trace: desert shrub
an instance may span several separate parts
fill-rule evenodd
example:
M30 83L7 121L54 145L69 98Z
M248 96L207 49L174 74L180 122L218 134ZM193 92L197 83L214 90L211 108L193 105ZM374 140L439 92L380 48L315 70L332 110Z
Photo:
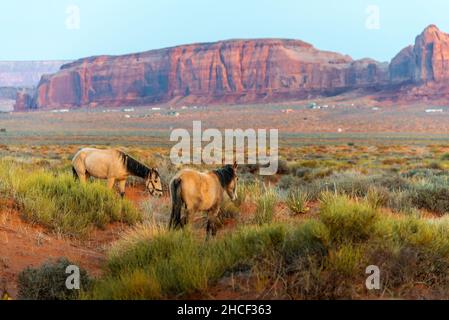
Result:
M433 161L426 165L427 168L434 170L444 170L444 169L441 163Z
M238 204L234 203L229 200L225 200L222 204L220 209L220 213L219 215L221 219L233 219L239 216L240 212L240 210L238 206Z
M305 213L309 210L308 205L308 204L310 200L310 196L305 192L304 192L297 189L289 192L287 196L286 203L291 212L296 215Z
M239 182L237 186L237 198L234 202L235 207L239 207L246 201L247 197L247 193L246 184L245 182Z
M352 244L343 244L337 248L329 251L326 261L326 269L330 271L330 272L334 272L346 277L350 277L362 269L361 264L363 254L362 251L362 247L359 245L356 246Z
M227 235L205 242L188 229L182 232L173 232L148 226L141 226L130 232L112 247L108 255L108 267L105 273L83 297L89 299L155 299L186 298L200 294L207 296L209 288L222 278L244 273L271 287L277 282L277 296L299 299L331 299L371 297L407 297L418 281L429 287L438 289L442 298L448 285L449 241L447 237L449 223L440 221L430 222L410 217L372 219L372 209L365 200L358 202L345 196L325 195L323 199L324 214L320 219L291 224L266 224L262 226L244 226ZM368 292L361 284L366 280L365 267L371 264L379 266L382 271L382 291Z
M264 192L257 200L256 204L257 206L255 214L254 221L256 224L261 225L272 222L275 212L275 208L278 201L278 195L277 190L271 188L267 188Z
M337 195L329 193L324 193L321 198L321 204L320 219L328 228L330 232L331 241L332 240L338 243L347 242L357 242L366 241L374 231L375 223L378 217L378 213L376 209L371 206L366 200L353 200L344 195Z
M292 171L296 177L300 178L304 178L308 176L309 176L312 171L312 169L308 168L297 168L296 170Z
M286 235L286 240L283 249L283 255L290 263L296 259L301 259L312 254L316 254L323 258L327 253L330 235L328 228L320 221L314 220L310 220L298 227L292 228L291 232Z
M282 175L286 175L290 174L290 168L288 162L282 159L278 160L278 169L277 174Z
M66 259L62 258L55 262L48 262L38 268L28 268L22 271L18 277L18 293L19 299L26 300L66 300L77 299L79 295L79 290L71 290L67 289L66 284L67 277L70 275L66 273L67 266L76 265ZM91 283L91 281L86 271L80 268L80 289L83 290L88 290Z
M264 185L261 181L257 180L256 181L244 184L244 192L246 196L246 199L248 199L252 201L256 201L260 198L263 193L265 189Z
M449 190L447 187L449 182L449 178L444 176L442 177L437 176L433 177L419 180L413 184L410 188L410 192L411 200L414 206L421 209L425 209L433 212L441 214L445 214L449 212Z
M368 191L366 197L366 199L368 202L372 207L377 209L385 206L388 204L390 196L390 191L387 189L383 187L371 187Z
M441 155L440 160L445 161L449 161L449 153L445 153Z
M413 208L413 204L411 195L409 191L405 190L406 191L392 191L388 199L387 206L391 209L396 212L403 213L409 213L411 212Z
M381 189L386 189L390 191L397 190L402 190L407 188L409 183L403 178L398 175L375 175L367 176L355 171L347 171L333 174L332 176L322 179L314 181L311 185L316 189L322 192L330 191L348 195L354 197L366 197L370 189L374 187Z
M68 174L56 176L43 172L30 175L18 188L19 194L18 200L23 206L23 214L25 218L64 233L78 235L85 233L91 226L103 227L107 224L116 221L132 224L140 221L142 215L126 200L122 200L112 191L107 189L105 185L98 182L91 183L83 185L76 181Z
M157 156L157 164L155 163L151 166L157 168L158 172L159 172L163 189L168 191L170 182L172 178L176 175L177 171L177 169L167 157L163 157L159 156L158 158Z
M291 175L284 175L286 176L282 176L278 184L278 188L282 190L288 190L293 188L297 188L302 183L301 179Z
M314 169L305 176L304 179L308 181L312 181L316 179L320 179L331 176L334 172L335 171L331 168L317 168L319 169Z
M92 289L84 294L83 298L90 299L159 299L177 296L182 297L195 292L206 292L210 283L217 280L228 272L232 272L243 268L250 269L256 259L264 256L271 257L273 252L282 251L285 242L287 231L283 226L275 225L267 225L262 227L249 227L240 229L225 238L217 239L206 243L187 230L183 232L172 232L165 230L142 226L124 236L111 250L109 254L107 274L101 279L96 281Z
M120 199L115 192L110 190L102 183L97 181L83 185L74 179L71 174L53 174L45 170L39 170L31 171L25 168L3 163L1 167L9 168L6 172L0 169L0 177L4 178L4 183L11 194L22 208L23 217L28 220L45 226L51 229L68 235L81 236L87 233L91 227L103 227L109 223L117 221L132 224L142 220L141 214L129 201Z
M407 189L409 185L408 181L397 174L382 174L380 175L376 175L369 177L371 184L381 187L385 188L391 191L398 190L402 190Z
M319 167L319 162L315 160L308 160L301 162L301 166L307 168L315 168Z
M372 184L368 177L364 176L357 172L351 171L352 172L337 173L326 179L323 179L317 182L322 192L327 191L332 191L349 195L353 196L362 197L366 195L368 191Z
M406 178L416 178L414 179L430 178L436 176L442 175L442 173L441 171L437 171L426 168L416 168L418 169L413 169L406 172L402 175Z
M405 164L407 160L402 158L390 158L382 160L382 164L387 165L394 165L396 164L401 165Z

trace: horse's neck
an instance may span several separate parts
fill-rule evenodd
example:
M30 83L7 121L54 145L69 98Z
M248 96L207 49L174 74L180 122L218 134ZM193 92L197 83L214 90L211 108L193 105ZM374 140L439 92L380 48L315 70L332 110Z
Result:
M147 178L151 171L151 169L134 159L128 156L127 160L125 164L125 169L128 173L129 175L139 177L145 179Z

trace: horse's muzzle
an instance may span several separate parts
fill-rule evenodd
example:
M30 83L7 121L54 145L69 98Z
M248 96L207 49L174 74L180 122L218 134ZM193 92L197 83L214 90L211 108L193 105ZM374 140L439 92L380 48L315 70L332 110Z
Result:
M153 190L149 190L150 195L157 198L161 198L162 197L164 193L163 194L163 190L159 190L151 189Z

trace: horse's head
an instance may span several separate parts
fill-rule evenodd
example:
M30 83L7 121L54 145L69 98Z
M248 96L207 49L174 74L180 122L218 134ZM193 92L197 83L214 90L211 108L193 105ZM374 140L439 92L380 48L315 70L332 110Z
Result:
M151 195L155 197L159 197L163 196L163 194L162 183L161 178L157 170L153 169L152 169L147 177L146 182L146 187Z
M230 165L225 167L225 170L231 171L232 173L232 178L226 187L226 191L228 195L232 201L236 201L237 199L237 186L238 180L237 171L238 165L235 161L234 165Z

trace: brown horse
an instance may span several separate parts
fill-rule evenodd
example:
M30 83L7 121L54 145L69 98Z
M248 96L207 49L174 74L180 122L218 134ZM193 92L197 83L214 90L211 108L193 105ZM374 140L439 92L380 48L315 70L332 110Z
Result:
M74 176L84 183L91 177L108 180L108 187L112 189L118 180L121 196L124 197L125 193L126 182L129 176L135 176L144 179L147 188L152 196L162 196L163 193L161 179L157 170L149 168L123 152L115 149L104 150L91 148L84 148L79 151L72 160L73 170Z
M227 165L220 169L211 172L203 173L189 169L184 170L177 174L172 180L170 184L170 189L172 204L172 208L169 229L183 228L187 224L190 216L197 212L207 212L208 216L207 229L207 236L215 236L217 231L217 218L225 191L233 202L238 197L236 192L238 179L237 174L237 162L233 165ZM186 210L184 218L181 217L183 206Z

